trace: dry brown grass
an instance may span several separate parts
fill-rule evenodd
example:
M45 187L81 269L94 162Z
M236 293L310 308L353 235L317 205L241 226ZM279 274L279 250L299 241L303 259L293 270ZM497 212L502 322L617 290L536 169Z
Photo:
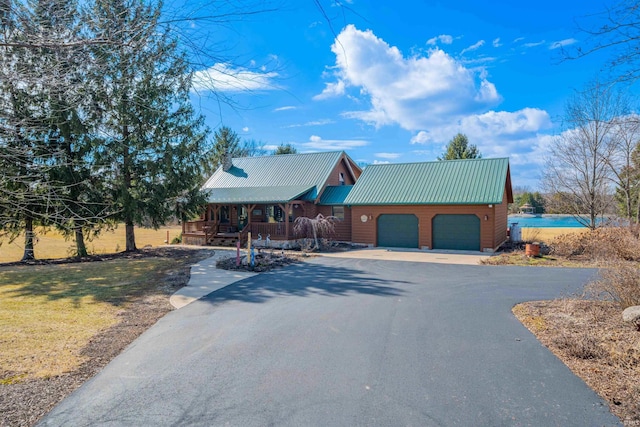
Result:
M595 262L620 260L631 261L640 261L640 240L638 237L638 230L625 227L604 227L582 233L564 234L558 236L551 241L550 245L553 249L553 254L570 258L584 257Z
M92 262L79 262L32 266L5 266L0 268L0 426L31 426L62 399L95 374L137 337L171 309L169 296L189 281L190 265L211 255L211 250L170 246L143 250L133 254L120 254L94 258Z
M614 302L568 299L531 302L516 305L513 309L514 314L531 332L576 374L609 403L612 412L618 416L627 425L640 425L640 332L635 331L632 325L623 322L620 309Z
M10 383L17 379L50 377L74 370L86 360L80 352L88 343L92 336L118 322L118 315L132 298L155 286L156 281L177 265L174 260L167 258L149 258L136 260L122 259L99 262L35 266L0 267L0 371L14 373L10 375L0 375L0 383Z
M66 240L58 231L50 231L46 232L42 229L36 229L37 240L35 246L35 254L37 259L52 259L65 258L71 256L75 248L74 240ZM123 251L125 247L125 233L124 224L112 231L106 231L98 237L86 243L89 253L95 255L110 254ZM155 247L163 245L169 230L169 237L170 241L181 233L181 226L168 226L157 230L135 227L136 243L137 247L142 248L148 245ZM0 263L19 261L22 257L24 249L24 238L21 236L11 243L7 241L0 242Z
M522 237L524 241L531 242L537 241L535 242L549 243L555 238L560 235L567 235L584 233L587 229L583 228L561 228L557 227L539 228L526 228L522 228Z

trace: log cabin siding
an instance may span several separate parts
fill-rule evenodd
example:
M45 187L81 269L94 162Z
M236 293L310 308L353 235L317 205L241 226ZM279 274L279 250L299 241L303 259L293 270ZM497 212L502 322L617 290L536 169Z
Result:
M344 220L336 222L335 227L335 234L333 238L334 240L342 242L351 242L352 238L352 209L345 206L344 209ZM317 213L320 213L324 216L331 216L333 212L332 210L332 206L317 206Z
M506 203L497 206L481 205L398 205L376 206L352 206L352 239L353 243L377 246L377 221L379 216L383 214L413 214L418 217L419 237L418 235L419 247L432 249L433 245L432 220L438 214L474 214L480 219L480 249L486 251L494 251L502 241L502 234L506 239L506 216L501 221L505 223L501 226L496 218L496 212L506 212ZM365 216L367 222L362 222L361 217Z
M348 161L343 157L338 163L329 176L324 186L338 186L343 184L340 181L340 173L342 173L344 177L344 185L354 185L355 181L345 162Z

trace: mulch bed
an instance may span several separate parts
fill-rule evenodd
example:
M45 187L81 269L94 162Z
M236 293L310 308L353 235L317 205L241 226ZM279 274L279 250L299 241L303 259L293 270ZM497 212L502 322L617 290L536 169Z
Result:
M132 253L121 253L110 255L93 256L88 258L39 261L32 263L38 265L104 261L112 259L136 259L154 257L166 257L181 261L181 266L172 271L154 288L139 296L118 315L122 318L119 323L95 336L81 353L89 358L75 371L62 375L45 379L29 379L17 383L0 385L0 426L32 426L66 396L96 374L134 340L173 308L169 303L169 296L188 283L190 276L190 265L211 256L211 250L175 247L160 247L142 250ZM0 371L0 379L13 376L12 373ZM23 263L0 264L1 265L25 265Z
M221 269L239 271L264 272L302 261L300 260L306 256L304 254L298 253L283 252L278 250L265 250L255 253L254 266L251 266L247 261L247 257L243 256L239 265L236 264L236 256L221 259L216 262L216 267Z
M633 426L640 426L640 333L629 323L623 322L620 308L611 302L603 301L564 299L529 302L516 305L513 310L517 318L547 347L566 365L590 387L609 403L610 410L621 419L624 425Z

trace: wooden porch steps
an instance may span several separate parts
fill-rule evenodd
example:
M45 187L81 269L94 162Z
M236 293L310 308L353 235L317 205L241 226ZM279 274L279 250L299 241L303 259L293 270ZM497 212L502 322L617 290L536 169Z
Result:
M210 237L207 243L208 245L217 246L232 247L236 247L237 237Z

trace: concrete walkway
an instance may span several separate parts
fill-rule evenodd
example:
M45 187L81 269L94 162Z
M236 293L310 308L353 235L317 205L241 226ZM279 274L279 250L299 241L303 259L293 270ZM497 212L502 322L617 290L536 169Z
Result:
M325 257L380 260L391 261L406 261L432 263L466 265L479 265L481 260L491 257L494 254L474 251L425 250L397 248L377 248L368 248L335 253L326 253L318 254Z
M221 258L232 256L235 252L230 250L220 250L216 249L214 256L203 260L191 267L191 276L187 285L179 290L170 297L170 302L173 307L179 309L213 292L236 282L256 275L257 273L234 271L229 271L216 268L216 262Z

